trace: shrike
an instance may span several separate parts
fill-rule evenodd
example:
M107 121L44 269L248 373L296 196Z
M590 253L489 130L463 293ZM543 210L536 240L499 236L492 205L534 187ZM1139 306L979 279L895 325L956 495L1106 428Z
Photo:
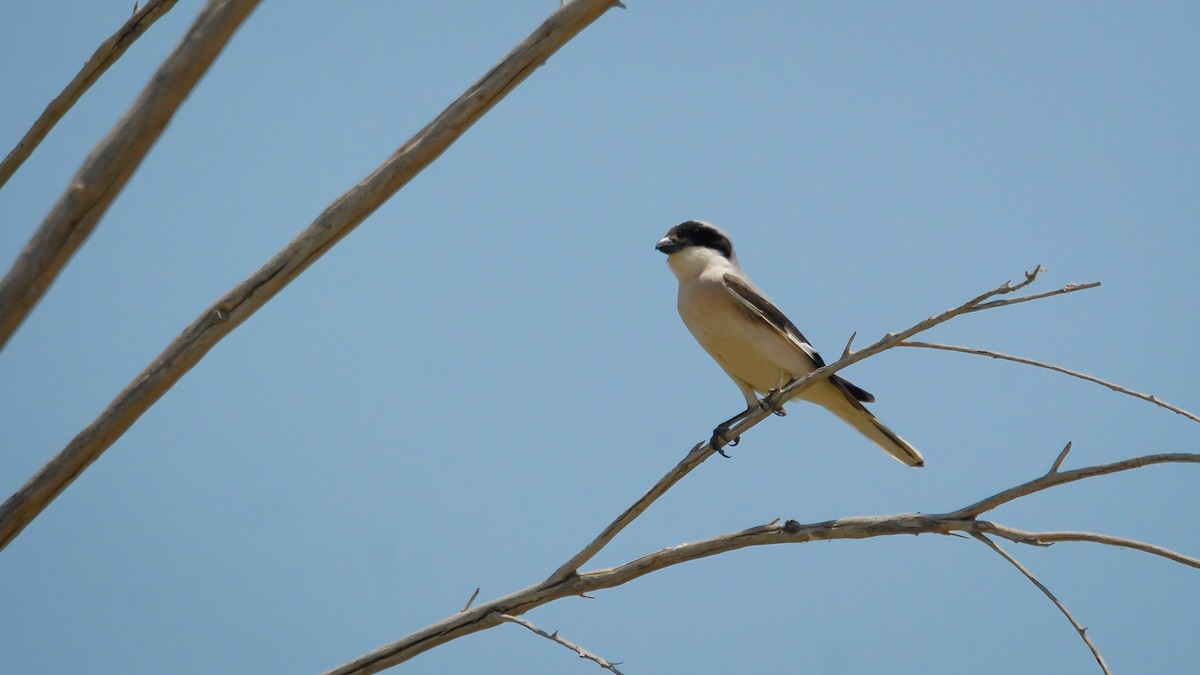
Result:
M689 331L739 388L750 409L769 406L758 399L757 392L768 393L825 365L822 358L798 329L744 273L737 260L731 240L722 230L705 221L687 221L670 229L655 248L668 256L668 263L679 282L678 311ZM924 466L923 458L915 448L877 419L863 404L875 401L872 395L835 374L803 390L797 397L823 406L907 466ZM726 424L714 430L714 439L725 440Z

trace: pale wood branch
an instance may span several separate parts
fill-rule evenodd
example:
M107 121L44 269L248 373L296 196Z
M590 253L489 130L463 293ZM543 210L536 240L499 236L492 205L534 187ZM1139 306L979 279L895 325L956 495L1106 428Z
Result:
M1166 402L1152 395L1137 392L1117 384L1083 373L1071 370L1052 364L1022 357L1009 355L989 350L951 345L913 341L903 341L898 346L958 352L1014 362L1046 369L1097 384L1116 392L1124 394L1146 401L1200 423L1200 416Z
M968 310L968 312L980 311L1009 305L1022 303L1093 288L1100 287L1102 282L1089 282L1082 284L1068 284L1061 288L1037 294L1015 298L998 300L980 304ZM1044 270L1039 266L1040 272Z
M1015 285L1007 282L956 307L929 318L899 333L889 335L862 350L851 352L849 341L841 359L791 383L780 392L780 401L787 401L808 386L868 357L900 344L913 335L930 329L962 314L972 311L990 298L1020 290L1035 281L1043 269L1039 264L1033 272L1026 273L1024 281ZM699 443L674 467L663 476L656 484L605 528L595 539L559 567L546 581L551 582L561 581L573 574L596 554L673 485L719 450L710 440ZM737 438L771 414L769 410L760 408L746 411L729 420L729 438ZM1068 286L1051 293L1040 294L1044 297L1093 288L1095 284ZM1004 306L996 303L993 307Z
M945 515L950 518L972 518L1022 497L1059 485L1097 476L1129 470L1155 464L1170 463L1200 463L1200 454L1186 453L1162 453L1136 457L1107 464L1086 467L1069 471L1058 471L1050 472L1038 478L1006 490L952 513Z
M471 606L479 595L481 588L477 587L474 591L465 605L461 611L465 611L469 610Z
M806 388L857 362L903 343L909 338L961 315L985 309L991 309L1017 303L1090 289L1099 286L1098 282L1083 284L1070 284L1054 291L1002 301L985 302L991 298L1016 292L1033 283L1045 269L1038 265L1033 271L1025 273L1025 280L1015 285L1009 281L956 307L929 318L899 333L889 334L868 347L858 351L850 351L848 345L842 358L790 383L779 392L777 400L781 403L793 398ZM771 411L767 409L747 410L728 420L729 438L735 439L770 415ZM718 448L712 448L710 452L716 452Z
M620 663L613 663L560 636L557 631L550 633L545 632L532 623L519 617L502 614L498 617L504 621L519 625L539 635L565 647L576 653L579 657L592 661L604 669L617 674L622 675L621 671L616 666Z
M1073 443L1069 441L1064 447L1063 449L1056 458L1048 472L1048 474L1053 474L1058 472L1070 451L1073 445Z
M1038 546L1047 546L1059 542L1090 542L1122 548L1135 549L1195 568L1200 569L1200 558L1189 556L1169 549L1133 539L1089 532L1067 531L1029 532L985 521L979 521L979 531L996 535L1017 543Z
M1065 605L1028 569L1018 560L989 538L980 533L976 532L971 535L986 545L1016 568L1048 598L1049 598L1071 624L1089 649L1103 672L1107 675L1112 674L1098 649L1087 634L1087 629L1080 624Z
M1200 454L1160 454L1134 458L1112 464L1089 467L1072 472L1050 474L949 514L933 515L918 513L843 518L811 524L788 520L781 524L776 520L767 524L663 549L613 568L551 576L541 583L449 617L330 671L327 675L358 675L378 672L459 637L493 627L501 621L496 614L516 616L553 601L622 585L653 572L676 565L748 547L904 535L937 534L944 535L993 533L1023 544L1046 545L1038 541L1039 535L1061 536L1063 541L1089 541L1140 550L1191 565L1195 559L1154 546L1120 538L1088 533L1027 533L990 522L977 520L976 515L1007 502L1075 480L1166 462L1200 462ZM698 453L694 448L689 457ZM1067 480L1047 480L1063 477Z
M237 29L257 5L260 0L210 0L175 50L168 56L129 110L92 152L0 283L0 351L47 290L63 267L88 237L166 127L177 110Z
M457 140L469 127L540 66L563 45L611 7L613 0L576 0L555 12L497 65L398 150L385 163L334 202L276 256L206 310L118 395L109 406L0 508L0 548L6 545L212 348L326 252Z
M149 0L145 6L137 9L126 23L98 47L81 69L56 98L52 100L30 128L0 164L0 189L9 179L31 154L56 124L102 74L108 70L143 33L161 17L174 7L178 0Z

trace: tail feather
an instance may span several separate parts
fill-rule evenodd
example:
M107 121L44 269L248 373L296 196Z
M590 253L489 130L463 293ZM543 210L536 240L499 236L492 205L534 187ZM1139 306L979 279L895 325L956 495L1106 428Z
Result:
M917 467L924 467L924 460L919 451L876 418L855 396L836 385L828 387L811 387L809 391L818 390L809 396L800 396L824 407L872 441L894 458L908 466Z

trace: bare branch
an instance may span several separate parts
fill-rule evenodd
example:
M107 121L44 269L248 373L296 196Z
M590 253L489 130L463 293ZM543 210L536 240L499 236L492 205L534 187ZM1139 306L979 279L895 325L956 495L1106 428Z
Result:
M464 612L470 609L471 606L479 595L481 589L478 586L470 597L468 601L460 612Z
M981 533L972 533L972 536L986 545L1014 566L1028 579L1051 600L1070 622L1090 650L1103 672L1107 675L1112 675L1098 649L1087 634L1087 629L1078 622L1064 604L1041 582L1028 569L996 543Z
M146 6L138 10L136 4L134 14L125 24L99 46L81 69L58 96L51 101L31 127L0 164L0 189L31 154L56 124L101 75L156 21L174 7L178 0L149 0Z
M1124 394L1149 402L1200 423L1200 416L1161 400L1155 396L1134 391L1119 385L1082 373L1048 363L987 350L943 344L909 341L904 341L898 346L940 350L957 352L982 356L1024 364L1042 368L1074 377L1103 386L1113 391Z
M1136 457L1107 464L1091 466L1064 472L1047 473L1041 477L1001 492L945 516L954 519L961 518L965 519L974 518L981 514L1022 497L1060 485L1092 477L1114 473L1162 463L1200 463L1200 454L1184 453L1163 453Z
M777 399L780 404L793 398L806 388L857 362L903 343L912 336L930 329L960 315L986 308L994 308L1020 302L1093 288L1100 284L1069 285L1055 291L1010 301L984 303L990 298L1011 293L1024 288L1035 281L1044 269L1039 264L1033 272L1025 272L1025 280L1017 285L1007 282L956 307L929 318L899 333L888 335L870 346L858 351L844 354L842 358L832 364L828 364L791 383L780 391ZM736 439L766 418L772 412L766 409L749 409L737 415L726 422L730 438Z
M558 632L550 633L545 632L529 621L512 615L500 614L499 618L504 621L513 623L524 627L538 635L544 637L573 651L580 657L594 662L601 667L619 675L623 675L615 666L620 664L615 664L561 637Z
M793 382L781 391L779 401L785 401L795 396L805 388L854 363L904 342L907 338L968 312L990 298L1019 290L1034 282L1043 269L1039 264L1033 272L1025 273L1026 280L1015 286L1007 282L956 307L929 318L897 334L892 334L857 352L849 353L849 343L842 359L827 365ZM688 454L646 493L607 527L590 543L556 570L546 581L551 582L562 581L575 572L598 552L622 530L671 487L717 451L709 440L695 445ZM768 410L760 408L744 411L729 421L730 438L737 438L771 414ZM1082 285L1067 288L1082 289ZM1071 291L1060 289L1059 294Z
M210 0L184 38L163 63L127 113L85 161L58 202L44 220L0 284L0 350L4 346L74 253L85 241L168 124L176 111L240 25L256 6L260 0Z
M1076 480L1163 462L1200 462L1200 454L1165 454L1139 457L1112 464L1047 475L950 514L932 515L918 513L845 518L810 524L789 520L781 524L775 520L768 524L660 550L614 568L552 576L539 584L448 617L331 671L327 675L344 675L374 673L407 660L427 650L468 634L492 627L500 621L494 613L519 615L560 598L576 596L618 586L664 568L747 547L903 535L936 534L946 535L994 533L1027 544L1036 544L1044 534L1046 544L1058 537L1063 541L1092 541L1133 548L1191 565L1194 559L1141 542L1087 533L1025 533L974 518L985 509L981 505L998 505L1035 492ZM703 450L698 445L688 456L693 457Z
M851 350L853 342L856 338L857 332L852 332L852 333L847 342L842 353L841 359L845 359L852 354Z
M554 583L562 581L568 578L602 549L622 530L642 513L671 487L714 453L715 449L705 441L694 446L688 454L641 497L614 520L591 542L559 567L546 581Z
M1058 472L1071 449L1073 444L1069 441L1064 447L1055 460L1048 472L1048 474L1053 474Z
M0 549L7 544L212 348L326 252L457 140L467 129L560 48L612 6L612 0L575 0L553 14L496 66L398 150L384 164L335 201L275 257L206 310L125 388L97 419L87 427L0 508ZM242 0L241 5L254 5L248 0ZM221 6L238 4L232 0Z
M1100 287L1102 282L1090 282L1082 284L1068 284L1062 288L1038 294L1010 299L998 300L981 304L969 310L971 312L991 309L1003 306L1032 301L1063 294Z
M1129 548L1156 555L1200 570L1200 559L1148 543L1121 537L1087 532L1067 531L1029 532L985 521L979 521L979 531L993 534L1017 543L1039 546L1046 546L1059 542L1089 542L1124 548Z

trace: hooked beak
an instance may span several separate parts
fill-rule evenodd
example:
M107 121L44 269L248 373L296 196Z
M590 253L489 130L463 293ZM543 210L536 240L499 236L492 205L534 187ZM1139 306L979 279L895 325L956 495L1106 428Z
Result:
M675 241L668 237L664 237L656 243L655 249L665 254L670 254L678 251L682 249L683 245Z

